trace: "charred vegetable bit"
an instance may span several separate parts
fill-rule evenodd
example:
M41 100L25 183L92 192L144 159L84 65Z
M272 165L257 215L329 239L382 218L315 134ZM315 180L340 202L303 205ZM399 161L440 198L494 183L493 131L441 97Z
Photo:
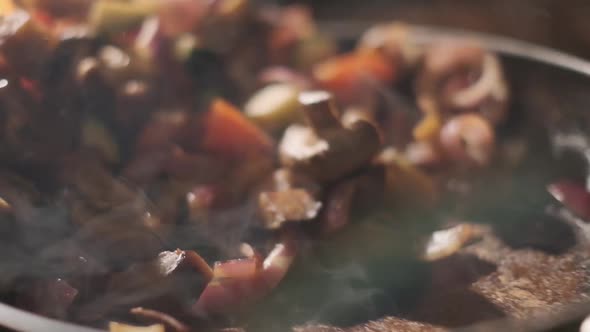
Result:
M320 181L333 181L358 169L368 162L379 150L381 143L381 139L377 129L371 124L360 119L354 122L347 127L342 126L336 112L332 96L326 91L303 92L298 99L303 106L304 114L309 126L293 125L287 129L279 147L279 151L283 165L311 176Z

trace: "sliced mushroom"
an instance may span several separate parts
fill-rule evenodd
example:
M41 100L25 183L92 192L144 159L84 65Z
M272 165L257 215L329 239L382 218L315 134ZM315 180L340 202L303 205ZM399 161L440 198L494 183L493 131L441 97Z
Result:
M259 195L258 203L266 228L271 229L279 229L285 222L292 221L301 221L314 219L318 214L322 204L314 199L310 193L302 189L290 189L285 191L271 192L264 192Z
M286 222L307 221L315 219L323 205L319 199L320 190L320 186L303 174L299 174L288 169L279 169L272 174L262 185L261 191L257 191L257 198L258 210L263 222L265 228L273 230L278 229Z
M381 138L377 129L372 124L361 119L353 122L347 126L343 126L336 114L334 102L332 95L325 91L313 91L300 94L299 100L303 107L305 117L309 126L293 125L288 128L285 133L279 148L280 157L283 165L308 175L322 182L332 181L351 173L360 168L369 161L378 151L381 145Z

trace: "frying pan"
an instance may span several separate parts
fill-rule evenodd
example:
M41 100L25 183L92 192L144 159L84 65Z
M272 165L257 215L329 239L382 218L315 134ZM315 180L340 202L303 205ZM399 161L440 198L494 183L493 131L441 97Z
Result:
M476 331L557 331L576 330L584 316L590 313L590 271L585 264L590 261L588 227L583 222L565 221L558 226L533 220L518 220L519 214L515 217L506 213L497 215L498 223L490 222L492 229L485 240L460 254L482 254L494 262L483 266L496 265L491 270L480 274L481 261L476 265L451 262L450 268L466 269L468 277L460 276L461 286L440 296L420 295L424 302L438 303L436 310L430 309L420 313L405 312L402 320L395 318L384 318L344 328L310 324L297 327L297 331L350 332L373 331L429 331L433 325L445 330ZM590 128L590 116L586 109L590 102L590 62L547 48L507 38L456 30L422 26L410 26L416 43L425 44L447 39L465 39L477 42L489 50L498 53L504 63L514 96L514 108L528 115L515 121L531 121L544 130L532 150L551 155L551 148L547 133L566 132L584 132ZM27 331L67 331L96 332L101 330L79 326L41 317L0 303L0 324L6 328ZM347 22L320 22L320 29L342 41L352 40L375 22ZM543 169L570 164L582 165L579 160L567 159L550 161L539 159L528 166L532 169ZM524 188L522 197L518 197L512 202L496 201L504 205L527 205L527 183L515 178L516 187L511 187L510 192ZM460 299L465 290L476 290L480 299L490 305L481 307ZM577 172L573 166L550 172L546 179ZM491 195L502 196L501 191ZM504 128L509 134L512 128ZM537 297L535 290L542 295Z

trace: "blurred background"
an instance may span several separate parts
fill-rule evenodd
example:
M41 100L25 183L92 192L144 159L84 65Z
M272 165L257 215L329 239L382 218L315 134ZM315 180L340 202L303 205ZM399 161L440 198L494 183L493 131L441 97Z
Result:
M590 59L590 0L396 0L284 0L277 1L285 4L297 2L307 4L313 7L318 19L332 21L346 20L351 21L386 20L397 19L415 23L463 28L509 36L557 48Z

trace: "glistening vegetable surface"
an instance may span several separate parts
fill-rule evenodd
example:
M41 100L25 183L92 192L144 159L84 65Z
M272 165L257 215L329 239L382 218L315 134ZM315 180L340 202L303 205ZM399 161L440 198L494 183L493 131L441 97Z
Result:
M504 159L500 128L508 122L509 91L499 59L477 46L459 44L412 47L402 24L377 28L361 39L357 49L340 54L316 29L309 11L302 7L252 8L244 1L177 1L166 2L138 1L126 7L115 1L81 1L79 11L60 11L55 1L25 1L26 12L16 7L3 19L2 70L6 83L2 89L2 167L0 208L7 232L16 235L5 244L8 272L3 281L7 302L41 314L105 328L108 321L150 326L146 331L241 327L250 330L272 330L317 319L345 324L379 315L375 302L400 299L404 296L388 289L387 277L412 285L404 273L419 265L421 234L388 227L410 221L429 229L432 220L445 213L446 200L464 200L479 178ZM477 234L459 226L436 238L436 246L426 246L430 260L452 255ZM37 38L47 41L39 45L40 62L20 57ZM400 94L420 110L415 113L387 103ZM113 330L130 330L123 324L111 324ZM361 265L380 272L367 275ZM415 244L400 241L398 232ZM408 93L408 82L414 82L413 92Z

